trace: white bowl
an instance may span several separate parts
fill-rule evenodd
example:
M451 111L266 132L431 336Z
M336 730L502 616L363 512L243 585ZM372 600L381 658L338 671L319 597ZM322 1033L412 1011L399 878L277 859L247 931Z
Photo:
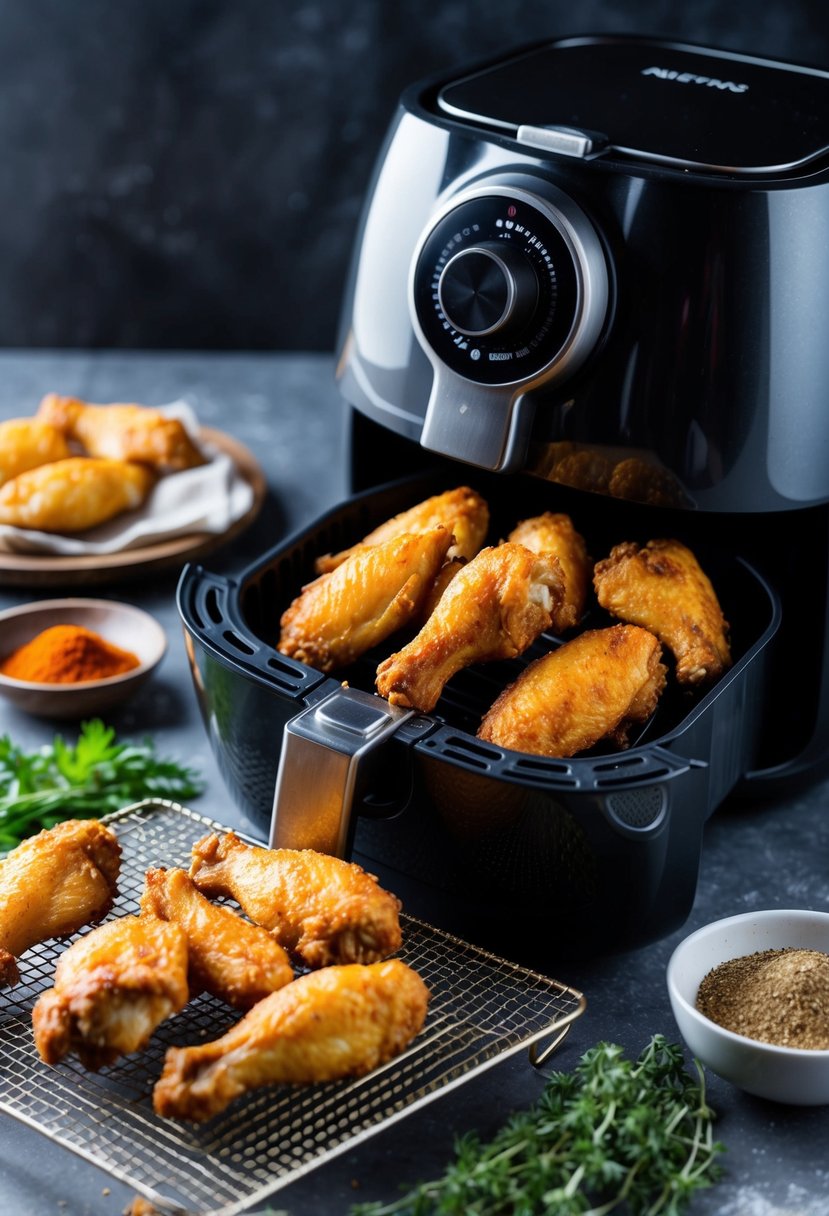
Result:
M707 973L724 961L766 950L790 947L813 949L829 953L829 913L803 910L765 910L733 916L710 924L694 932L676 947L667 966L667 982L672 1009L682 1036L691 1052L715 1074L754 1095L793 1105L829 1105L829 1050L804 1050L758 1042L721 1027L697 1010L696 1001L699 984Z
M138 666L123 674L76 684L52 684L19 680L0 674L0 695L21 710L37 716L67 719L77 719L98 714L128 699L151 674L164 656L167 643L163 628L152 616L130 604L115 601L77 597L45 600L26 604L0 612L0 659L31 640L45 629L60 624L72 624L85 627L99 634L111 643L135 654L139 661Z

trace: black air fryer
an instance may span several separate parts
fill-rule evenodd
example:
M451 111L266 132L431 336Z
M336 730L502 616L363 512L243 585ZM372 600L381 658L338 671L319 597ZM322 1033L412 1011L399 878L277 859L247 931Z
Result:
M274 845L321 848L360 860L427 915L499 949L553 941L555 949L615 950L659 938L681 924L693 905L704 820L733 792L759 797L827 770L827 569L829 554L829 73L689 46L617 37L580 37L539 45L405 93L378 163L346 293L338 378L345 401L353 497L228 581L192 566L181 576L179 603L204 722L229 788ZM332 678L277 652L279 614L313 576L314 557L353 544L379 522L432 494L464 483L490 503L492 544L526 517L544 510L568 512L596 560L621 541L677 537L694 550L716 589L730 628L734 664L714 686L690 696L672 682L652 718L624 752L602 746L567 760L522 754L475 738L482 715L525 664L562 640L545 635L519 660L473 667L452 678L433 714L404 714L373 695L376 664L408 639L399 637ZM584 628L611 623L595 606Z

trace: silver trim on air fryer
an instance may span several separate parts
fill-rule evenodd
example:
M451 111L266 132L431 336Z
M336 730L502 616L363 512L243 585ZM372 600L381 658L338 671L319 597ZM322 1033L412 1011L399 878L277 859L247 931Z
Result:
M387 704L380 698L357 689L339 688L289 721L285 728L276 780L269 843L270 848L308 848L342 858L347 856L352 829L352 812L360 782L365 776L370 757L414 712ZM310 787L314 792L311 800L307 794Z
M487 185L472 187L448 199L431 217L415 247L410 266L408 292L410 318L417 338L433 367L434 377L420 441L423 448L484 468L505 472L517 470L524 462L535 404L526 394L543 384L572 374L585 360L598 341L608 311L609 293L608 275L601 242L590 220L571 198L548 182L527 174L506 174L490 178ZM493 196L512 198L538 210L558 231L572 259L576 282L576 303L572 328L553 358L534 375L487 387L448 368L434 350L423 331L417 312L414 287L419 257L435 226L456 208L468 202Z

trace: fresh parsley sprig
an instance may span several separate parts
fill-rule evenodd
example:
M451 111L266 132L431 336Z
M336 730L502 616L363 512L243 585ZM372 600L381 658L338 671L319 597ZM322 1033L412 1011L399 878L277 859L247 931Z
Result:
M537 1216L604 1216L617 1209L639 1216L678 1216L694 1192L711 1184L721 1172L715 1158L724 1148L712 1136L713 1113L706 1101L704 1072L695 1060L695 1078L686 1072L681 1048L656 1034L636 1062L625 1058L622 1047L605 1041L588 1050L572 1073L555 1073L549 1078L542 1096L530 1109L514 1114L488 1143L471 1133L456 1141L454 1159L440 1179L422 1183L396 1202L358 1204L351 1208L351 1216Z
M115 730L97 719L83 723L74 747L57 734L52 743L28 753L6 736L0 736L0 851L8 851L28 835L68 818L96 817L147 797L160 797L183 801L202 793L205 785L195 770L156 755L154 743L149 737L140 743L117 741Z

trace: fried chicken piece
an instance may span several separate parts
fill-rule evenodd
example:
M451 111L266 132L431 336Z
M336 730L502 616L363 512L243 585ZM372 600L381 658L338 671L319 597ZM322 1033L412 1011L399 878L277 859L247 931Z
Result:
M357 964L336 966L304 975L256 1005L238 1024L216 1041L193 1047L168 1049L161 1078L154 1087L153 1104L157 1115L202 1122L221 1112L237 1095L271 1084L309 1084L363 1076L400 1053L422 1028L430 993L418 974L398 959L366 966Z
M581 490L600 493L607 493L613 472L613 462L599 451L588 448L572 450L556 463L548 475L550 480Z
M484 549L455 575L425 625L410 643L380 664L377 670L376 690L391 703L427 712L434 708L448 679L473 663L512 658L522 653L544 629L562 627L561 611L566 591L560 565L555 556L534 554L523 545L508 542Z
M457 557L446 561L437 573L421 607L417 619L420 627L428 620L448 586L458 572L467 564L465 559Z
M459 557L468 561L478 552L485 539L489 524L489 508L485 500L468 486L462 486L431 497L385 522L366 536L356 545L337 554L329 554L317 559L315 567L319 574L333 570L356 551L393 539L404 534L428 532L439 526L445 527L455 537L448 554L448 558Z
M184 1007L189 997L187 978L187 935L180 926L149 916L125 916L103 924L72 944L58 959L53 987L42 994L35 1005L32 1015L36 1048L45 1064L54 1064L73 1051L85 1066L94 1071L144 1047L159 1024Z
M136 509L143 504L153 484L153 475L145 466L118 460L71 457L25 471L0 487L0 524L49 532L78 533L96 526L125 511Z
M656 506L674 507L682 504L684 495L681 484L669 470L651 464L637 457L629 457L615 465L607 491L611 496Z
M204 464L205 459L179 419L166 417L161 411L143 405L118 403L101 405L90 404L78 399L50 393L43 397L36 416L56 427L68 437L80 443L89 456L139 462L161 471L178 471Z
M728 624L723 615L714 588L691 550L676 539L650 540L643 548L629 541L615 546L607 558L597 563L594 569L594 586L601 606L617 618L650 629L675 656L677 682L686 685L698 685L717 679L732 663L727 636Z
M593 564L588 554L585 540L575 528L571 518L567 514L548 511L520 522L507 537L509 541L522 544L533 552L552 554L558 558L564 575L565 597L559 616L563 629L576 626L583 617Z
M375 545L358 549L331 573L324 574L306 586L281 617L278 651L327 673L353 661L416 616L446 555L452 536L445 528L439 527L423 533L407 533Z
M88 924L97 922L109 911L116 893L122 850L114 832L95 819L65 821L26 839L0 861L0 987L16 983L20 979L15 959L33 945L54 937L67 937Z
M202 991L207 991L239 1009L246 1009L294 979L294 973L285 951L267 930L244 919L231 908L213 904L200 892L186 872L181 869L152 868L146 872L144 890L140 902L141 912L178 924L186 932L188 951L188 981L191 997Z
M233 831L221 837L211 833L193 845L190 875L203 894L229 897L235 900L250 919L269 930L285 949L308 967L315 968L337 963L369 963L385 958L399 948L402 940L399 919L400 901L359 866L312 850L270 849L245 844Z
M29 469L70 457L72 453L64 435L57 429L47 423L29 418L17 418L0 422L0 485Z
M520 751L555 757L569 757L607 738L622 747L627 745L629 726L644 721L653 713L666 681L666 669L660 660L661 644L649 631L633 625L620 625L585 632L530 664L514 683L504 690L485 716L478 732L478 738Z

